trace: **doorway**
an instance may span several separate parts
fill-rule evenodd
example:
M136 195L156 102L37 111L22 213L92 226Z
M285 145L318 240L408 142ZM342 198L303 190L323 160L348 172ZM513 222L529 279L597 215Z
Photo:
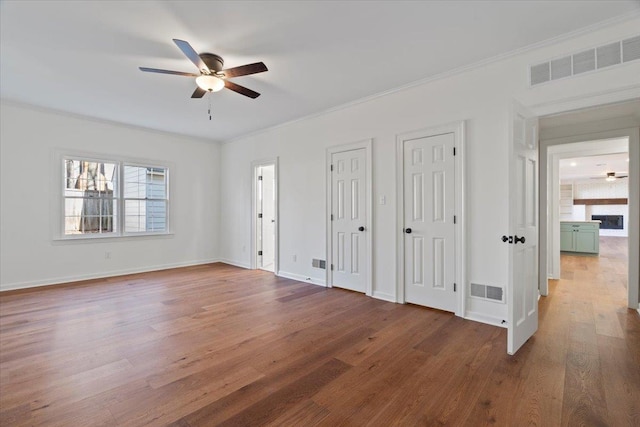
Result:
M277 159L257 162L252 165L253 185L253 231L252 268L277 273L277 241L277 187Z
M610 153L622 153L628 151L628 200L628 234L626 247L629 261L626 266L627 300L627 307L638 309L638 298L639 284L638 263L633 261L639 259L638 201L640 190L639 174L640 142L638 132L640 119L634 111L638 111L640 101L636 100L619 104L600 106L578 111L554 115L541 119L542 131L540 159L545 172L541 174L541 188L548 190L547 197L541 197L540 213L548 220L541 222L540 238L545 241L541 245L540 291L543 296L548 292L548 278L559 279L561 262L560 251L560 191L559 164L561 159L587 155L592 156ZM590 218L594 208L583 208Z

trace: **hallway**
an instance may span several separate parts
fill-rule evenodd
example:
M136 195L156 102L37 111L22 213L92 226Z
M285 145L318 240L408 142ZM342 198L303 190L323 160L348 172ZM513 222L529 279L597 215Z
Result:
M581 256L561 254L562 271L561 280L549 280L550 296L540 300L540 329L537 335L555 339L544 344L554 354L548 354L551 360L567 362L558 366L559 372L563 370L562 425L638 425L640 421L640 325L638 312L627 308L627 239L620 237L600 237L600 256Z

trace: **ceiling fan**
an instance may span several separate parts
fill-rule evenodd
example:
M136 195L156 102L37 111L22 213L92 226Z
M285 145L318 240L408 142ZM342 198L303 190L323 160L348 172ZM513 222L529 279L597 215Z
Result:
M615 172L607 172L605 177L601 176L595 177L591 177L591 179L603 179L603 178L607 181L612 182L616 180L617 179L626 178L629 176L627 175L618 175L617 176Z
M245 87L227 80L229 78L254 74L269 71L263 62L259 62L227 69L223 69L224 60L218 55L210 53L204 53L198 54L189 43L183 40L173 39L174 42L190 61L197 66L200 74L143 67L139 67L140 71L148 72L177 75L181 76L194 77L198 86L190 97L193 98L201 98L208 92L216 92L226 87L226 88L238 93L254 99L261 94Z

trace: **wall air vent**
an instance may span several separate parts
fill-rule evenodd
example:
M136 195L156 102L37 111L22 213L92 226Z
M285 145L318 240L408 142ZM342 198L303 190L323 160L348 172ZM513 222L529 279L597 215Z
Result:
M565 78L585 73L603 69L633 61L640 60L640 36L635 36L630 38L574 53L560 57L541 63L531 65L529 69L530 85L534 86L551 81Z
M324 269L326 269L326 261L324 260L316 259L312 259L312 267Z
M504 303L505 302L503 288L499 287L479 284L471 283L470 286L470 294L472 297Z

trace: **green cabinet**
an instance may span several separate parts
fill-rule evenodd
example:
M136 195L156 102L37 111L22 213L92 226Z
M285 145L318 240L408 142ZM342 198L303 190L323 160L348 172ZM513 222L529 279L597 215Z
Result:
M561 222L560 239L560 245L561 251L571 252L592 253L596 254L599 253L599 222Z

